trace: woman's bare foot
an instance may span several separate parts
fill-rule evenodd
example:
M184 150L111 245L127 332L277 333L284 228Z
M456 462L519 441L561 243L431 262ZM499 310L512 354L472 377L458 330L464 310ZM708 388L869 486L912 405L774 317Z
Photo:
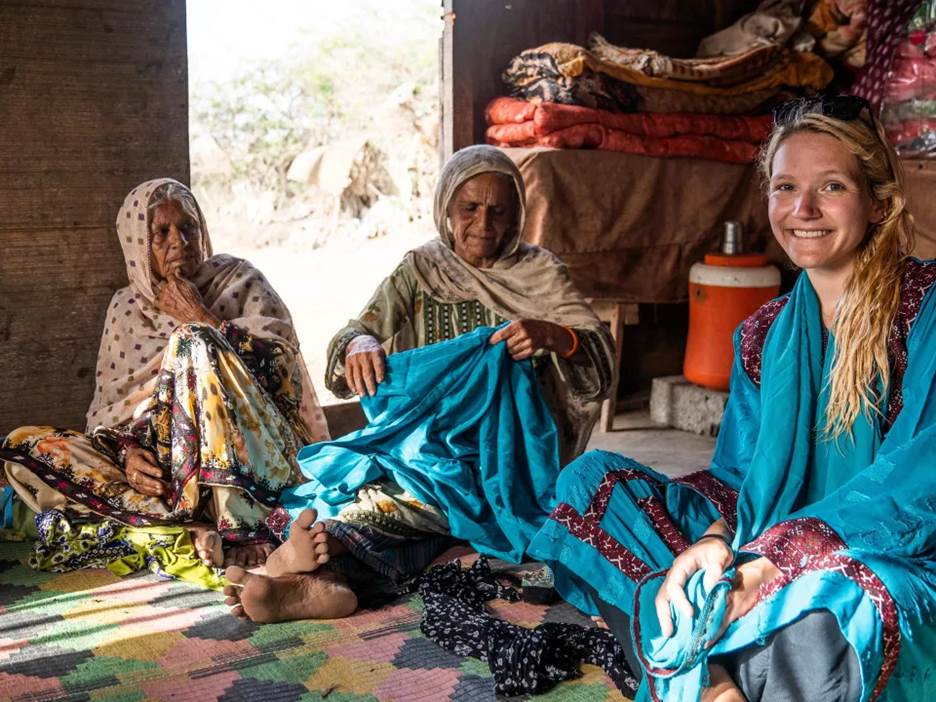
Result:
M714 664L709 665L710 679L710 686L703 690L700 702L747 702L744 695L736 685L724 667Z
M224 559L221 536L213 526L201 525L187 525L186 527L192 540L197 556L205 565L219 567L223 565Z
M240 566L246 568L252 568L263 565L274 550L274 545L267 543L263 543L229 547L225 552L223 562L225 567L234 566Z
M326 532L323 522L317 521L317 512L312 509L305 509L298 517L290 528L288 539L272 553L266 562L267 574L275 577L289 574L310 573L327 563L332 556L346 551L344 546Z
M329 570L324 569L314 574L292 574L276 577L270 577L247 572L243 568L235 566L227 569L226 576L232 584L225 586L226 603L234 616L258 623L266 623L307 619L335 619L351 615L357 609L357 598L344 580Z

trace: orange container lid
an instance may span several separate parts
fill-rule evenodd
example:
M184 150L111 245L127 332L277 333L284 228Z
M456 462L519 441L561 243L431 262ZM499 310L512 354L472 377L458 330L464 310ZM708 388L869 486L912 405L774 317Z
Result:
M707 265L731 267L762 267L767 265L767 259L765 255L761 253L727 254L717 253L709 253L704 255L704 263Z

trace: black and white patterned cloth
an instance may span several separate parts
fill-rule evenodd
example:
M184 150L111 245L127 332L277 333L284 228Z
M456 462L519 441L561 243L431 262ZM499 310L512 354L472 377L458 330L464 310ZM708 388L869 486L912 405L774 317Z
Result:
M496 598L512 601L520 599L519 591L496 582L487 559L482 555L469 569L463 569L457 561L434 567L420 578L417 588L425 607L421 627L423 633L440 646L458 655L476 657L487 662L494 677L496 694L503 695L536 694L545 692L559 682L581 676L580 665L584 662L600 666L627 697L633 697L638 684L627 663L621 646L609 631L565 623L543 623L531 629L496 618L487 611L486 602Z

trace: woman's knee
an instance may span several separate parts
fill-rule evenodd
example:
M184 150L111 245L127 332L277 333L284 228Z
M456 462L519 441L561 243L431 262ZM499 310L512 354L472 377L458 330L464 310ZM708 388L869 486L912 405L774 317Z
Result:
M764 646L743 650L726 666L749 700L788 702L809 699L848 702L859 699L862 684L860 668L856 654L842 633L835 616L826 610L812 612L775 633Z
M2 445L10 447L22 444L39 437L45 436L53 433L56 429L51 426L24 426L11 430L7 435Z
M575 495L581 495L592 496L610 469L597 451L584 454L573 461L562 470L557 481L557 496L560 501L576 502Z
M197 363L218 351L233 351L224 336L220 331L209 325L191 322L178 325L171 335L168 344L165 362L181 356L187 358L192 362Z

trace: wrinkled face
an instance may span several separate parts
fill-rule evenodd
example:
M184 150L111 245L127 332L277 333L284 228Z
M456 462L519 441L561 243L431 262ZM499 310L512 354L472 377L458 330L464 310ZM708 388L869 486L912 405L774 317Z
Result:
M492 266L497 259L502 246L515 226L518 212L514 185L508 177L494 173L484 173L469 179L458 188L449 206L448 215L454 237L455 253L470 264L484 268Z
M880 221L883 210L882 204L871 197L862 176L857 158L840 142L830 135L801 131L786 139L774 154L769 189L768 216L774 236L794 263L807 271L836 272L850 271L855 256L872 222Z
M200 239L201 233L198 220L189 213L178 200L170 200L158 206L153 212L150 220L151 268L154 274L162 279L166 279L177 270L183 278L190 278L198 267L200 254Z

